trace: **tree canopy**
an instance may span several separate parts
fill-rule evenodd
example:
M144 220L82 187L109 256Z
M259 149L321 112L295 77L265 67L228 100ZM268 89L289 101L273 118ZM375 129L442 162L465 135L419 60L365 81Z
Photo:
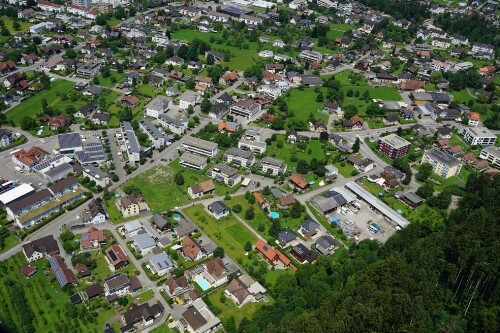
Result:
M471 174L467 182L464 196L457 209L450 214L442 228L434 230L424 223L415 222L395 234L383 246L374 241L364 240L347 251L342 251L335 257L320 257L315 265L300 265L295 275L289 274L280 276L271 291L275 303L261 307L251 319L243 319L238 331L243 333L258 332L341 332L498 332L500 325L500 296L498 282L500 263L498 256L500 240L500 178L481 174ZM276 224L273 233L280 229Z

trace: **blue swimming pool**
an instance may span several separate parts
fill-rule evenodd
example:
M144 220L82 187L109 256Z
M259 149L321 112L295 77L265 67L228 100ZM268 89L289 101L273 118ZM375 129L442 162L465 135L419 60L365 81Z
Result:
M275 211L269 213L269 217L273 218L274 219L280 218L279 217L279 213L277 212L273 212Z
M201 287L203 291L205 291L211 288L211 286L208 281L207 282L204 278L200 278L194 281Z
M174 214L173 217L175 220L180 220L181 217L180 214Z

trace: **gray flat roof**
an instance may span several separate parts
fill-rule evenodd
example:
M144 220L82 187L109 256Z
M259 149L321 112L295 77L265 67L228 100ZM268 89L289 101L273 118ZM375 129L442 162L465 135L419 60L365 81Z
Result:
M189 152L184 152L180 157L180 162L184 162L189 164L200 165L200 166L206 163L207 163L207 157L195 154L193 154Z
M262 148L266 148L266 146L267 146L265 142L256 141L248 140L243 138L238 141L242 144L249 145Z
M92 165L87 165L84 170L85 170L85 172L94 176L97 176L102 179L107 177L109 176L100 169Z
M409 221L384 203L382 202L362 187L353 181L350 181L344 186L353 192L379 211L385 216L396 223L401 227L407 227L410 223Z
M197 147L208 150L213 150L218 148L218 144L216 143L204 140L190 136L186 136L184 139L183 143L189 145Z
M496 139L496 135L491 132L488 128L484 127L466 127L465 130L471 135L475 137L495 137Z
M463 163L462 162L450 154L444 152L435 148L425 151L425 155L427 155L441 163L446 165L449 166L455 166L460 165Z
M386 143L392 147L396 149L402 148L410 145L410 142L404 139L393 133L393 134L388 135L380 138L379 140Z

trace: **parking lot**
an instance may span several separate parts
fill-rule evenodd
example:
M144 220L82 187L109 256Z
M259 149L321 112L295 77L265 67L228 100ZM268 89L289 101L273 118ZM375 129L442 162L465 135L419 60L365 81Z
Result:
M355 200L361 207L356 214L350 209L343 214L340 212L336 214L331 214L341 218L339 225L347 229L348 232L344 232L349 239L348 233L350 231L357 234L357 240L360 241L366 239L372 239L377 240L382 243L385 243L396 231L395 227L388 223L381 213L371 210L369 205L361 200ZM380 228L379 232L374 232L368 227L373 223L377 224Z

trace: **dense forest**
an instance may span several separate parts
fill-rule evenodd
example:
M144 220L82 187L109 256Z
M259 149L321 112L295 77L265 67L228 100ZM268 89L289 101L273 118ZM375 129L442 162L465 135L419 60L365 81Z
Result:
M500 45L500 28L491 21L486 19L482 16L477 14L471 15L452 15L449 13L445 13L437 16L434 20L434 24L450 34L458 34L468 38L470 43L477 42L491 44L498 46Z
M258 310L253 318L242 322L239 329L241 333L266 332L424 332L500 332L500 296L498 282L500 259L500 177L492 178L486 175L471 174L466 185L466 192L457 209L451 212L444 225L429 229L428 225L414 223L394 236L383 247L372 241L363 241L349 251L336 258L323 257L314 265L301 265L296 275L281 276L272 292L275 302Z
M423 5L419 1L413 0L406 1L404 0L360 0L360 4L361 3L372 8L383 12L392 16L396 19L407 19L408 21L421 23L425 19L430 17L431 15L430 11Z

